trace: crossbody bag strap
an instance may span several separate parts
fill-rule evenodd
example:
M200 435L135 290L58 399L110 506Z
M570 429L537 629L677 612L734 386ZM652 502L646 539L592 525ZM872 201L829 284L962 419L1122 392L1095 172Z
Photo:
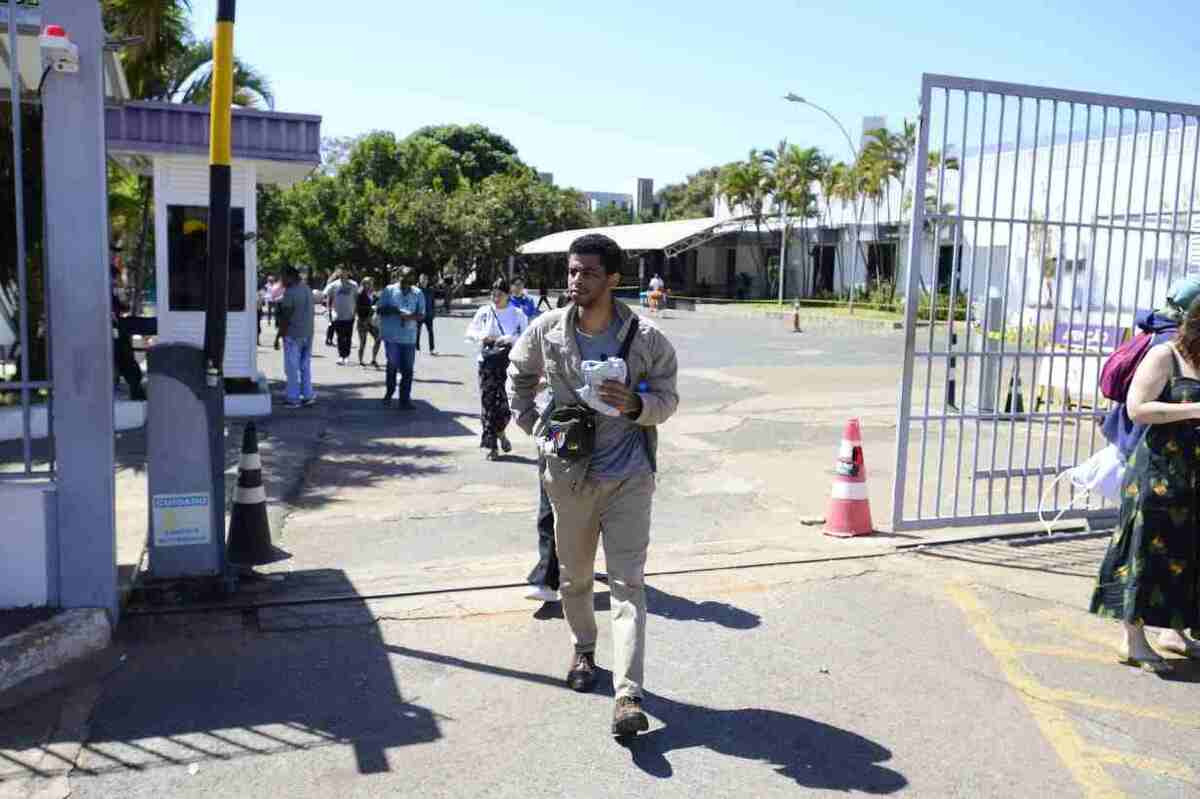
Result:
M503 335L507 335L494 308L492 312L493 317L502 336Z
M635 314L631 321L630 328L621 346L618 356L622 361L627 361L631 348L639 327L639 319Z

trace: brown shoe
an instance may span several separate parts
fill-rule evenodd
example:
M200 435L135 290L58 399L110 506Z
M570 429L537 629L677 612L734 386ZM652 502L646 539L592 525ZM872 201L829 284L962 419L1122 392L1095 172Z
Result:
M573 659L566 680L567 686L578 692L587 692L591 691L596 681L596 674L594 653L577 653Z
M613 736L631 736L649 729L648 719L642 709L642 701L639 697L623 696L616 699L613 718L612 730Z

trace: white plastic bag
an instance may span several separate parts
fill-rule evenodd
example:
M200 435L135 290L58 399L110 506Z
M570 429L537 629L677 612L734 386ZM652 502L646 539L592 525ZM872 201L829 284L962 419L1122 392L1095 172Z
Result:
M613 380L624 383L627 376L627 368L624 359L612 357L604 361L583 361L581 366L585 381L585 385L577 391L581 400L598 412L611 417L620 416L620 411L600 399L599 390L602 383L608 380Z
M1052 531L1050 525L1058 521L1075 503L1093 494L1097 495L1114 502L1119 502L1121 498L1121 486L1125 469L1125 463L1117 446L1110 444L1083 462L1062 472L1049 483L1039 506L1038 515L1048 532ZM1049 524L1042 513L1046 497L1059 481L1064 479L1069 480L1075 490L1075 496L1066 508L1061 509L1056 517Z

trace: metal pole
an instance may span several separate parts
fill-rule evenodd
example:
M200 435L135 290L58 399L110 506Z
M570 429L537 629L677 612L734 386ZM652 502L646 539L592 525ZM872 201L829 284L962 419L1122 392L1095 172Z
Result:
M782 206L782 220L783 224L781 236L781 249L779 270L778 303L781 307L784 300L784 277L786 269L787 257L788 221L788 212L786 200Z
M26 262L27 250L25 235L22 116L22 84L19 69L19 57L17 29L18 25L16 0L8 0L8 40L12 126L12 141L14 160L14 184L16 247L20 324L17 333L20 351L22 426L24 472L29 475L32 471L32 460L29 387L25 384L30 383L29 360L29 336Z
M235 0L219 0L217 8L210 113L210 186L208 242L208 271L204 344L206 376L210 388L222 384L228 307L228 293L231 221L231 140L233 35Z

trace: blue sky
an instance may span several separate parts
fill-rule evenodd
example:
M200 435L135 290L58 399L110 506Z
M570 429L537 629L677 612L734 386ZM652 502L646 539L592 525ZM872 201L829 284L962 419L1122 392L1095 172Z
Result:
M459 0L441 3L410 0L242 0L238 6L235 52L273 79L278 110L321 114L325 135L349 135L384 128L402 135L431 122L482 123L511 139L525 161L555 174L556 184L597 191L628 191L634 176L652 177L658 187L704 167L744 157L750 147L772 147L782 138L846 157L846 144L834 125L814 110L779 99L791 90L827 107L857 136L863 115L886 115L891 127L915 115L921 72L935 72L1200 104L1200 72L1192 68L1200 32L1200 3L1168 0L1141 8L1116 0L944 4L927 0L843 0L839 3L612 0L596 4L525 0ZM197 31L210 32L215 0L192 0Z

